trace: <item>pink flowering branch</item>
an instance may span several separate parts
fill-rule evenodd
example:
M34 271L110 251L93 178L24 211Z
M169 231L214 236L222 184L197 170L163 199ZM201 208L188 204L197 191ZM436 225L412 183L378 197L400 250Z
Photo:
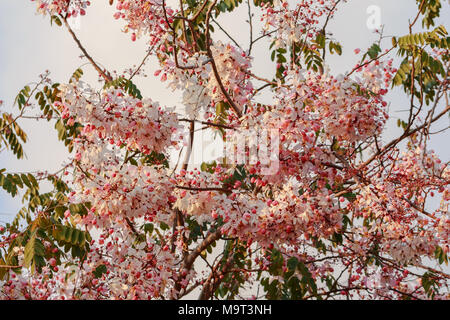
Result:
M206 36L206 42L207 54L210 59L210 61L213 71L216 80L219 86L221 91L226 98L228 102L239 118L242 117L242 110L235 103L224 86L220 77L215 60L214 59L211 49L209 27L212 9L216 4L217 0L214 0L210 6L206 14L206 24L205 28Z

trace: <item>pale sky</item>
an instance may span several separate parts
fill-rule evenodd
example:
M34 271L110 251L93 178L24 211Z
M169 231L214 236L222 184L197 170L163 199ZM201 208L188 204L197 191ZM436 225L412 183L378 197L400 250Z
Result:
M49 18L36 14L35 4L29 0L0 0L0 100L4 101L4 109L9 110L18 92L25 85L38 79L38 75L48 69L51 73L51 78L56 82L67 82L72 72L87 61L79 59L80 52L70 36L64 28L50 25ZM379 37L365 26L369 16L365 11L370 5L377 5L381 10L381 23L386 25L384 35L403 35L408 33L408 19L413 17L417 11L414 0L351 0L340 5L334 20L329 23L328 30L333 31L335 39L339 40L343 46L343 56L327 55L327 62L335 74L351 70L357 61L353 53L354 48L366 49ZM145 40L132 42L129 35L121 32L123 21L112 18L114 11L108 4L108 0L92 0L86 16L81 18L79 30L74 30L89 53L110 71L116 70L120 72L140 63L145 54ZM10 171L16 172L42 170L46 169L50 172L58 170L67 157L66 149L57 139L56 129L44 121L23 120L20 124L28 133L29 141L24 147L27 159L19 161L5 152L0 153L0 168L6 167ZM177 106L182 111L180 92L174 93L152 75L157 68L155 60L149 60L146 69L149 78L134 78L143 95L168 106ZM225 28L244 48L248 48L248 27L245 23L247 8L244 3L237 11L226 15L220 20ZM406 108L409 104L403 93L395 92L390 95L391 118L383 141L387 141L400 131L396 126L397 117L405 118L406 114L397 111ZM274 69L267 64L269 53L267 43L261 42L253 51L256 57L253 63L253 70L256 74L270 78ZM20 198L12 199L0 189L0 222L9 221L21 207ZM428 146L436 151L444 161L450 161L450 149L447 142L450 136L447 132L433 138ZM91 66L85 66L83 80L95 85L97 77ZM438 24L443 24L450 19L449 5L444 3L444 9ZM440 122L435 128L442 128L449 124L448 117ZM214 39L225 39L217 27ZM389 38L384 48L390 48Z

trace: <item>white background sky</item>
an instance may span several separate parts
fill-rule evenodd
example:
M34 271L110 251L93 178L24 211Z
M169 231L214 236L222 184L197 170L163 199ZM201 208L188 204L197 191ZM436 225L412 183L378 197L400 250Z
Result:
M38 79L38 75L48 69L51 73L51 78L56 82L67 82L72 72L87 61L80 59L80 52L70 36L64 28L50 25L49 16L36 15L36 5L29 0L0 0L0 100L4 100L4 109L9 111L18 92L25 85ZM340 4L334 20L329 23L328 29L343 46L343 57L327 55L327 62L335 74L351 70L357 60L353 53L354 48L366 49L379 37L366 27L368 16L366 9L371 5L378 5L381 10L381 23L385 25L385 35L404 35L408 33L408 20L414 17L417 10L414 0L350 0L346 3ZM87 9L87 15L81 18L79 30L74 30L85 47L93 57L110 71L116 70L120 72L140 63L145 54L146 44L142 39L132 43L129 35L121 32L123 21L112 18L114 11L108 4L108 0L91 0L92 5ZM44 121L23 120L20 124L28 133L29 141L25 146L26 159L18 161L5 152L0 153L0 167L14 172L42 170L57 171L67 157L67 152L62 143L58 141L56 132L51 125ZM182 110L180 94L171 92L165 85L152 76L157 67L155 60L149 60L146 69L149 78L134 78L143 95L168 106L179 106ZM245 23L247 8L244 3L238 10L221 18L222 24L244 48L248 48L248 27ZM390 95L390 111L391 118L383 141L387 141L400 131L395 124L398 117L405 119L406 114L398 111L408 107L409 103L403 94L398 90ZM269 53L267 43L261 42L253 51L256 56L253 71L260 76L272 77L273 67L267 64ZM4 191L0 189L0 221L9 221L21 206L19 198L11 199ZM449 134L445 133L434 137L429 146L437 151L443 161L450 161ZM97 76L90 66L85 66L83 79L94 85L97 80ZM443 1L444 8L440 19L437 24L443 24L449 29L445 23L450 17L449 5ZM437 124L436 129L449 125L448 117ZM225 39L217 27L214 39ZM382 49L391 47L389 38Z

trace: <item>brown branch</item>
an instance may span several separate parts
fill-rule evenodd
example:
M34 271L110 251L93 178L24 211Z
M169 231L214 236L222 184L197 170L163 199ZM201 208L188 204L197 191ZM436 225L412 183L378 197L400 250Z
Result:
M213 21L226 36L239 48L242 50L243 50L241 46L238 43L224 28L214 19L213 20Z
M418 17L419 17L423 7L426 1L424 0L422 0L421 4L420 4L418 12L415 18L411 24L410 22L409 28L411 34L412 32L412 28L417 21Z
M134 225L127 216L126 218L125 216L125 222L126 220L127 224L134 234L138 237L142 237L142 236L136 229Z
M193 122L190 122L189 135L189 145L184 162L182 166L183 171L184 170L187 170L189 162L189 159L192 153L192 151L194 140L195 126L195 122L191 121Z
M17 125L17 120L21 119L26 118L24 115L27 107L30 105L30 101L34 96L34 94L41 84L43 84L48 78L48 73L39 81L41 82L37 83L30 93L25 102L19 114L14 119L8 119L8 124L1 128L0 133L1 134L6 131L9 130L14 130L14 126ZM12 113L11 115L10 113L11 117L12 118ZM3 114L6 115L6 113Z
M186 21L182 20L182 24L183 36L185 43L187 43L186 26L185 22ZM179 4L181 13L184 18L185 15L183 5L183 1L181 0L179 0ZM175 37L174 40L175 42Z
M444 278L449 279L450 279L450 275L449 275L445 273L428 266L423 265L419 263L414 265L416 267L418 267L424 269L439 275ZM397 265L396 261L393 260L388 258L382 257L380 257L381 259L389 262L394 265Z

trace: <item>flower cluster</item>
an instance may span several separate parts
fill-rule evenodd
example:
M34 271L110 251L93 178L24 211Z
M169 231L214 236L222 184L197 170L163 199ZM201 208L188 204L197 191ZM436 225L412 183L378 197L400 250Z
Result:
M174 144L172 137L178 127L176 115L170 109L164 110L160 108L158 104L148 99L141 100L129 95L121 89L110 88L99 94L82 83L63 86L61 95L62 99L63 118L71 118L71 122L76 121L85 124L83 131L83 137L97 137L101 139L107 139L110 144L114 144L118 146L125 145L131 150L136 149L147 155L152 151L161 152L169 146Z

